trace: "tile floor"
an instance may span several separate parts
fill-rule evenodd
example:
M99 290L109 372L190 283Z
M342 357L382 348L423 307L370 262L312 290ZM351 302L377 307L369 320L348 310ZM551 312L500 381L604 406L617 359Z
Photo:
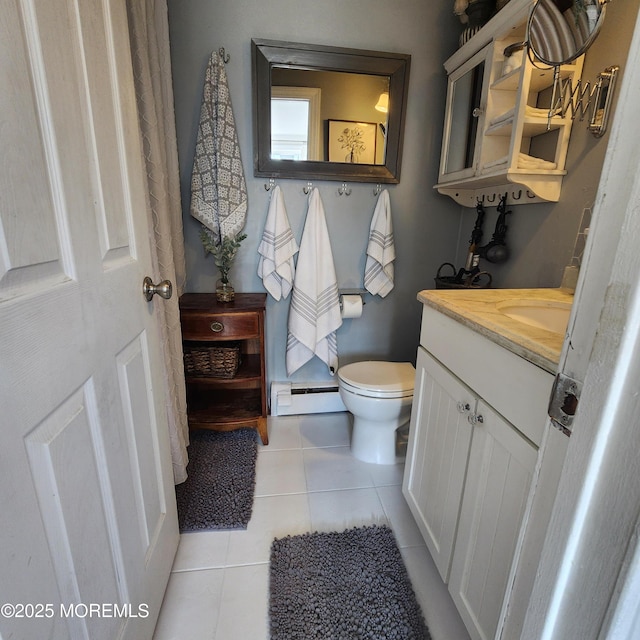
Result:
M246 531L189 533L182 536L153 640L268 640L268 578L270 546L273 538L313 531L331 531L372 523L388 523L393 529L431 633L434 640L468 640L468 635L439 576L401 493L403 465L385 466L362 463L351 457L349 447L350 424L348 413L328 414L269 418L270 445L259 448L253 514Z

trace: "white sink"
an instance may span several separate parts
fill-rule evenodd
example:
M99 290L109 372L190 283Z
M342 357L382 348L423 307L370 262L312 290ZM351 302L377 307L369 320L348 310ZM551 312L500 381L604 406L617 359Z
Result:
M571 303L548 300L522 299L515 299L496 304L496 308L503 314L510 318L527 325L560 334L565 333L571 308Z

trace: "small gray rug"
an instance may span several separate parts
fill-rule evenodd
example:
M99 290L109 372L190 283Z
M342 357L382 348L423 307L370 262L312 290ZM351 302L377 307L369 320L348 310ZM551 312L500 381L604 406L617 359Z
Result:
M257 435L255 429L243 428L232 432L219 432L208 430L195 430L190 432L189 461L187 468L188 478L184 483L176 486L176 494L180 532L228 529L246 529L251 516L255 483L255 468L257 453Z
M271 640L379 640L383 639L428 640L430 636L393 534L389 527L374 525L340 532L326 533L312 533L273 540L271 551L269 616Z

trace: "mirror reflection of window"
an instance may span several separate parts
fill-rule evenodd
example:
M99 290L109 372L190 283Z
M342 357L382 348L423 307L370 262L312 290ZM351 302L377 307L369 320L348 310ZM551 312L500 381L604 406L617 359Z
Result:
M320 88L273 86L271 94L271 159L300 160L322 160L320 109L321 92Z
M381 110L380 98L389 94L390 81L389 76L381 76L362 73L355 73L309 69L294 69L274 67L271 77L271 100L277 97L291 99L296 90L314 89L321 92L322 98L319 114L320 137L318 153L315 157L309 156L306 160L332 161L330 157L329 122L333 120L382 124L382 128L377 132L375 145L376 155L369 163L379 165L385 164L385 134L388 118L388 111ZM273 159L274 148L281 145L274 143L272 129L271 152ZM286 159L299 159L289 155ZM302 100L306 97L302 94L298 94Z

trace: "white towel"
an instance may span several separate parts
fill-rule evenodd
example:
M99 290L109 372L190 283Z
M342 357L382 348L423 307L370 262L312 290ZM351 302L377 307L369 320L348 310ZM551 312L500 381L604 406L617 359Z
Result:
M493 126L513 118L515 114L515 106L507 111L500 115L493 118L490 122L489 127Z
M526 105L525 108L525 116L544 118L548 118L550 109L539 108ZM553 110L551 116L553 117L561 115L561 109L557 109Z
M538 108L527 105L525 105L525 115L530 117L549 118L549 109ZM500 115L495 117L490 121L489 126L490 127L500 124L514 118L515 114L515 107L514 107ZM558 108L557 109L552 112L552 117L562 114Z
M556 163L531 156L523 153L519 153L517 163L517 168L530 170L531 171L542 169L547 169L551 170L557 168ZM509 159L508 155L493 161L485 163L482 167L482 172L488 172L491 170L497 170L502 165L506 165Z
M509 159L509 157L507 156L503 156L493 161L487 162L483 165L482 169L485 170L491 169L495 167L497 167L504 164L506 165Z
M295 274L295 269L293 257L298 250L298 246L290 226L281 189L276 185L273 189L261 242L258 248L259 255L258 274L263 281L263 285L276 301L288 296L292 288Z
M291 375L315 355L324 361L332 375L337 371L338 364L336 331L342 324L336 275L328 231L326 226L325 215L318 189L314 187L309 198L309 205L300 247L289 314L286 359L287 374Z
M191 214L213 233L213 237L219 241L221 237L235 237L244 227L247 210L247 191L224 64L217 51L211 55L206 72L191 184Z
M522 153L519 153L518 160L518 168L528 169L532 170L537 169L556 169L557 166L555 162L548 161Z
M380 193L371 222L367 250L367 257L365 266L364 281L365 288L374 295L386 296L394 287L394 268L395 252L389 192L385 189Z

